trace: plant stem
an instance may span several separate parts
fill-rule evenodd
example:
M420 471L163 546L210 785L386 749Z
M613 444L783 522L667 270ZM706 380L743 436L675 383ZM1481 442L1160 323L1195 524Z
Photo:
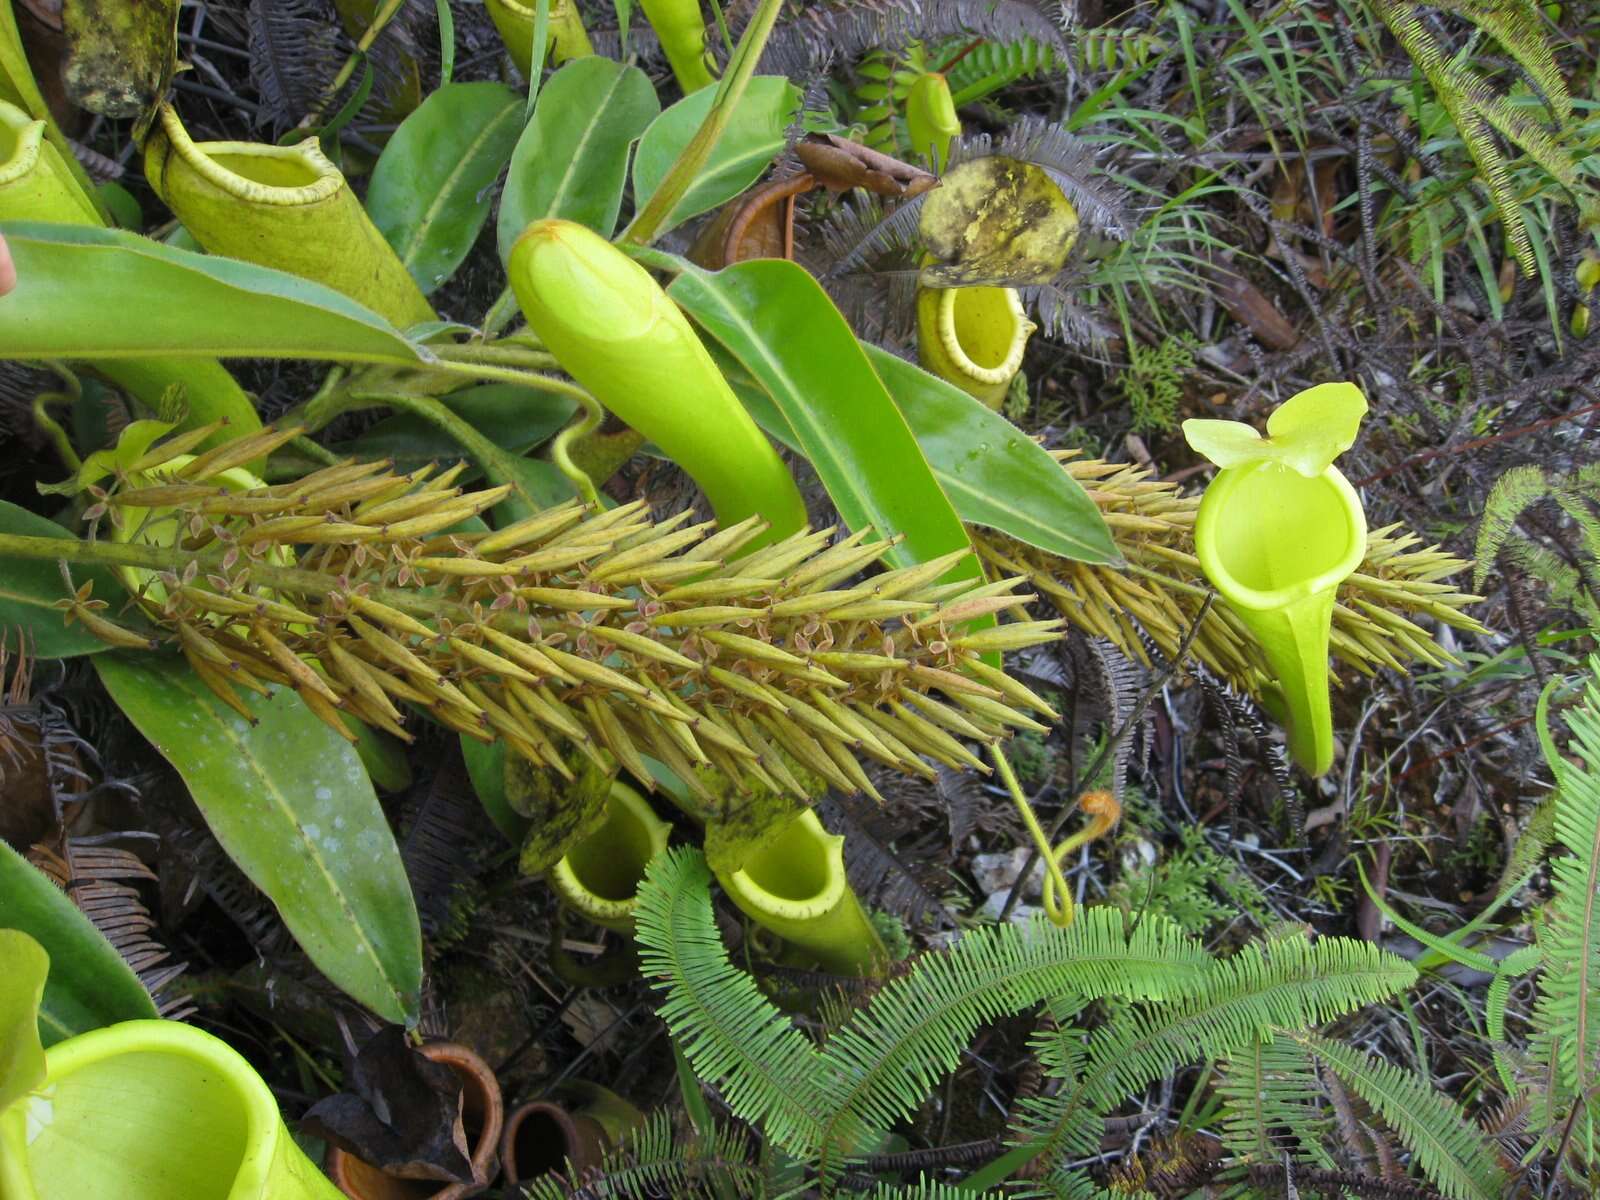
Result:
M559 377L484 362L456 361L442 357L436 368L466 377L496 382L512 383L535 389L568 396L583 405L589 394L577 384Z
M101 541L92 542L70 537L44 537L0 533L0 556L45 560L63 560L69 562L109 566L130 566L158 570L181 569L183 555L175 549Z
M1061 870L1060 858L1074 848L1071 840L1058 849L1053 849L1031 806L1028 802L999 743L995 742L990 745L990 754L1004 784L1035 845L1038 854L1044 858L1047 874L1042 899L1044 908L1052 923L1062 928L1069 926L1075 918L1075 910L1069 886Z
M209 562L221 562L221 549L197 554L177 547L0 533L0 556L116 567L125 566L157 571L181 571L189 562L199 562L203 570ZM247 568L253 584L275 591L325 596L350 587L350 581L333 578L320 572L253 561ZM457 607L407 590L372 586L363 588L363 593L390 606L421 616L438 616L442 607Z
M493 344L471 343L463 345L433 347L434 353L442 362L481 364L526 368L532 370L547 370L560 368L557 359L548 352L518 345L502 342Z
M721 81L707 116L658 187L621 236L622 241L649 245L661 232L673 210L686 194L714 150L749 84L780 11L782 0L761 0L761 4L743 34L727 73Z

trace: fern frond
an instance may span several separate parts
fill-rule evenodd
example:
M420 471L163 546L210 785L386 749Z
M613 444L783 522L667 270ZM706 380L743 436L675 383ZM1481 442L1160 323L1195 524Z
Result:
M1579 177L1572 154L1537 121L1526 114L1509 98L1493 89L1480 72L1457 56L1447 60L1444 48L1424 22L1421 6L1406 0L1375 0L1375 9L1426 78L1457 129L1500 216L1508 244L1525 275L1536 274L1536 260L1507 157L1494 136L1494 130L1517 146L1567 189L1585 214L1594 211L1596 199ZM1572 106L1551 53L1538 35L1537 16L1525 0L1467 0L1455 9L1498 38L1544 91L1559 122L1566 125Z
M739 1131L716 1125L708 1142L698 1137L685 1138L678 1135L668 1109L657 1109L617 1147L607 1152L599 1165L587 1170L577 1182L561 1176L543 1176L524 1192L526 1200L651 1200L666 1195L687 1200L704 1197L708 1200L731 1193L752 1198L764 1194L760 1172L752 1163L748 1139Z
M1510 468L1496 480L1486 500L1474 549L1475 566L1473 585L1475 589L1481 589L1507 541L1514 533L1518 520L1527 509L1550 495L1550 482L1543 468L1530 464Z
M1071 59L1049 44L1030 37L1008 42L986 42L971 50L946 74L957 106L972 103L1024 79L1063 73L1070 69ZM953 53L962 47L952 45L949 49Z
M897 1185L881 1183L870 1192L854 1193L869 1200L1001 1200L1001 1193L986 1191L979 1193L966 1190L956 1185L950 1185L927 1179L924 1175L915 1185Z
M1110 1110L1137 1088L1197 1059L1231 1053L1281 1028L1305 1029L1388 997L1412 985L1416 971L1403 960L1364 942L1335 938L1310 942L1301 934L1275 941L1248 945L1231 958L1214 962L1200 986L1174 1002L1131 1011L1093 1038L1088 1061L1075 1085L1047 1098L1035 1098L1025 1106L1024 1125L1053 1158L1068 1127Z
M187 962L169 963L172 954L154 935L156 924L136 889L120 881L131 879L155 882L157 875L130 851L118 847L97 845L83 839L66 838L63 856L40 844L30 849L27 859L55 882L101 933L135 973L163 1018L182 1021L197 1011L186 995L165 993L187 967Z
M1027 37L1066 50L1061 30L1040 4L1022 0L815 0L809 3L794 0L783 14L769 42L762 70L777 62L791 65L808 60L814 63L836 54L850 60L869 50L896 51L917 40L931 40L961 34L1008 42Z
M729 1108L743 1119L759 1125L770 1140L784 1147L810 1147L820 1144L822 1121L827 1111L817 1069L817 1052L803 1034L759 990L750 976L734 967L717 931L710 895L711 873L698 849L679 848L654 860L638 890L635 919L642 974L665 998L658 1012L699 1078L717 1083Z
M1556 839L1561 851L1550 860L1553 896L1548 908L1548 929L1541 941L1544 959L1541 992L1534 1011L1535 1051L1545 1062L1555 1061L1554 1093L1547 1101L1556 1112L1573 1103L1587 1103L1587 1093L1592 1090L1600 1048L1600 658L1590 656L1590 676L1582 702L1565 715L1573 737L1568 751L1582 757L1582 765L1553 755L1550 764L1558 786L1555 815Z
M285 129L314 107L323 88L337 72L341 46L348 45L337 25L327 19L327 8L314 0L252 0L246 14L250 54L250 74L262 101L258 124L270 122Z
M1221 1126L1223 1143L1245 1163L1274 1163L1286 1149L1296 1161L1308 1156L1326 1167L1334 1165L1321 1146L1330 1125L1323 1092L1314 1066L1303 1047L1282 1036L1268 1041L1255 1041L1229 1055L1217 1093L1223 1104Z
M1013 1189L1007 1194L1015 1200L1141 1200L1122 1192L1114 1192L1097 1185L1084 1170L1059 1167L1050 1168L1041 1178L1022 1183L1008 1185Z
M1542 14L1532 0L1440 0L1437 7L1458 13L1495 38L1507 52L1523 69L1548 102L1552 113L1558 122L1565 123L1572 115L1571 97L1549 42L1545 39Z
M1383 1118L1392 1130L1411 1151L1425 1176L1451 1200L1500 1200L1506 1182L1502 1168L1488 1139L1466 1119L1459 1105L1433 1087L1432 1083L1342 1044L1308 1034L1294 1036Z
M1066 930L1039 920L1025 927L1006 925L969 930L945 952L922 955L910 973L886 985L828 1044L822 1056L825 1064L822 1145L825 1153L843 1145L854 1121L880 1131L916 1109L941 1077L956 1067L975 1030L982 1024L1030 1007L1053 995L1113 996L1158 999L1190 992L1205 975L1210 960L1203 947L1166 919L1147 919L1129 935L1119 910L1102 907L1087 910Z

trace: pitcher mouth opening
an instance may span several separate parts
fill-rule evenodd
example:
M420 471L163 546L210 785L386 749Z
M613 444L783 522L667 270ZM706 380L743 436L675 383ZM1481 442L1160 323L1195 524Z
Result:
M732 878L753 902L776 915L800 921L822 915L834 907L844 895L845 879L838 857L840 840L827 833L811 810L807 810L789 824L777 838L760 848Z
M343 175L323 153L314 136L288 147L234 141L195 143L170 105L161 108L160 124L175 154L202 178L227 193L252 203L283 207L310 204L333 197L344 185Z
M1367 527L1361 502L1346 478L1332 465L1318 476L1307 477L1282 464L1263 461L1221 471L1205 493L1196 521L1195 542L1204 572L1231 603L1254 609L1271 609L1291 604L1333 587L1355 570L1365 555Z
M940 339L956 366L976 382L995 385L1008 383L1020 368L1028 339L1034 327L1027 317L1014 290L1000 287L976 286L944 289L939 298L938 324Z
M203 1031L165 1021L139 1019L92 1031L57 1044L47 1052L47 1087L21 1103L46 1105L33 1114L27 1138L37 1200L60 1200L93 1193L92 1182L118 1176L130 1182L129 1197L182 1195L191 1200L223 1200L233 1194L255 1194L265 1183L282 1127L276 1103L253 1069L230 1047ZM139 1095L135 1109L114 1118L108 1097ZM203 1154L189 1149L203 1144Z

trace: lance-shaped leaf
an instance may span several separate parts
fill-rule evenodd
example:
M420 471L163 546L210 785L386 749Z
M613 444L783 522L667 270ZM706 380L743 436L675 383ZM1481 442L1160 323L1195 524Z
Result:
M985 526L1061 557L1092 563L1116 564L1122 560L1098 507L1079 484L1039 444L1004 417L954 385L878 347L864 344L867 356L911 428L938 481L964 522Z
M431 357L384 319L327 287L264 267L172 248L133 234L113 230L35 223L5 224L4 229L20 280L0 324L0 357L22 359L124 359L154 355L287 357L415 364Z
M970 544L959 518L934 477L912 433L848 325L816 280L800 266L783 260L754 260L713 273L687 268L668 289L668 295L705 328L761 383L783 414L847 524L855 530L870 526L883 536L903 535L905 540L885 553L885 560L898 567L926 561ZM967 559L951 573L954 579L981 575L975 558Z
M753 78L703 169L663 224L661 233L740 194L757 180L785 145L785 132L801 100L799 91L782 76L757 76ZM702 88L667 109L649 126L641 140L633 168L634 192L640 209L644 207L702 125L711 108L717 88Z
M495 82L450 83L436 91L401 123L379 157L365 201L368 214L426 295L449 278L467 255L489 215L494 184L517 142L524 101L513 89Z
M515 147L498 218L498 242L503 260L508 256L513 242L533 220L549 217L565 218L584 225L609 238L620 210L630 147L661 110L653 86L642 70L593 55L568 62L545 84L536 103L534 114Z
M366 773L352 747L315 717L293 691L281 688L269 699L248 695L254 725L224 705L184 662L149 656L100 655L96 660L101 680L126 715L179 772L215 836L235 863L275 904L296 940L327 978L388 1021L412 1023L417 1016L421 978L421 940L417 912L396 844Z

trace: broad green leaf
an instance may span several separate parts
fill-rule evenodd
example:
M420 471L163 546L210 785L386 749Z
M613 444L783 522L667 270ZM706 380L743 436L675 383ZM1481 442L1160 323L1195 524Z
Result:
M107 647L77 624L66 625L64 612L52 605L70 595L57 562L0 556L0 645L15 650L19 633L31 657L57 658L96 653ZM54 522L5 501L0 501L0 533L38 537L65 538L73 535ZM94 580L93 597L115 603L124 594L113 573L107 569L75 565L71 575L76 586L90 579Z
M626 180L629 148L659 113L659 102L649 78L636 67L622 65L601 56L590 55L568 62L545 83L531 118L516 145L499 212L497 230L500 255L505 260L515 240L534 219L553 217L574 220L609 238L616 224Z
M577 405L568 397L511 384L484 384L440 397L438 402L510 454L521 455L548 439L569 421ZM380 420L358 438L339 447L339 452L355 454L365 458L392 458L398 471L410 471L431 462L447 463L462 456L462 446L436 426L412 413L400 413Z
M757 76L753 78L705 166L659 230L663 232L740 194L755 182L784 147L787 128L802 99L798 90L782 76ZM643 208L701 126L710 109L718 88L708 87L696 91L665 110L643 134L632 170L636 203Z
M511 156L521 130L522 98L508 86L493 82L450 83L438 89L401 123L385 147L373 172L366 199L366 210L426 295L448 279L467 255L490 213L493 186Z
M5 317L0 323L0 359L120 359L164 355L242 357L287 357L415 364L429 357L382 318L327 287L265 267L179 250L124 231L38 223L0 223L18 269L18 288L7 298Z
M38 1016L38 1034L46 1047L71 1036L125 1020L155 1018L159 1015L151 998L130 967L91 922L50 879L0 839L0 929L20 930L35 939L49 957L49 971ZM10 972L10 960L0 955L0 959Z
M957 388L875 346L863 342L863 349L911 428L936 479L964 523L986 526L1063 557L1095 563L1116 563L1121 561L1098 509L1080 486L1033 441L1021 435L1014 425ZM739 365L723 357L720 363L734 390L764 431L798 453L805 453L801 441L771 397ZM970 456L973 448L987 445L989 451L974 462Z
M388 1021L414 1023L418 1014L421 967L420 931L412 894L393 835L355 750L309 711L293 691L280 687L269 700L246 694L257 723L250 724L216 698L184 662L175 659L114 654L95 659L101 679L122 711L179 773L224 851L274 903L298 943L329 980Z
M1093 563L1117 563L1122 560L1098 507L1077 482L1040 445L1005 418L959 388L878 347L864 344L866 354L912 431L937 480L964 522L984 526L1061 557Z
M1259 461L1278 462L1309 478L1322 474L1337 457L1352 446L1368 406L1361 389L1351 382L1320 384L1296 394L1269 414L1265 438L1251 426L1234 421L1193 419L1183 422L1183 432L1191 447L1222 469Z
M884 558L896 566L914 565L970 544L964 527L935 478L912 433L848 325L816 280L800 266L784 260L753 260L713 273L689 267L672 283L667 292L759 381L781 410L847 525L856 530L871 524L881 536L904 535L904 541L887 552ZM951 579L981 576L976 558L970 556L951 573Z
M33 937L19 930L0 928L0 962L6 965L0 975L0 1112L45 1081L46 1073L45 1057L39 1034L38 1020L49 966L48 954Z

